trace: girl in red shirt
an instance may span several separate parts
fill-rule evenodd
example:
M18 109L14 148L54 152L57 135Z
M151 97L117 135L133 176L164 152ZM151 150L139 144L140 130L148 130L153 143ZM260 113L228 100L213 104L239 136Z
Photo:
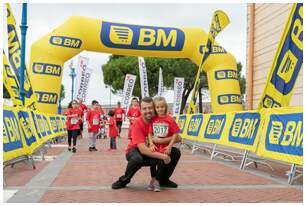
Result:
M119 134L118 131L116 124L116 120L114 116L114 113L111 109L108 114L110 118L107 123L109 127L110 146L109 152L110 150L114 150L118 149L116 147L116 138L118 135Z
M172 117L168 113L168 106L166 101L164 97L154 97L154 103L155 111L157 115L152 118L149 129L149 133L148 138L149 146L151 150L170 155L172 147L174 143L180 129ZM156 161L152 160L150 169L152 178L148 187L148 190L153 190L159 193L160 189L160 185L159 182L156 178L158 160ZM171 137L171 140L168 145L166 144L153 144L153 136L160 138L166 138Z
M76 153L76 146L77 136L81 135L80 134L80 125L82 116L82 112L79 108L79 105L77 101L75 100L73 100L73 101L69 103L68 108L64 115L68 116L67 117L66 123L68 134L68 151L71 151L71 141L73 138L73 145L72 152Z
M132 97L132 105L129 109L127 113L127 117L130 122L128 134L128 137L130 140L131 136L131 129L133 124L137 119L137 118L141 116L141 112L139 106L138 100L135 96L133 99Z

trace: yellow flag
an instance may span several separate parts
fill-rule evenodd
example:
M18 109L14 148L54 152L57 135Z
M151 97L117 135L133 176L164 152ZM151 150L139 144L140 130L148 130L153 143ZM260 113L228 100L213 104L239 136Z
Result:
M15 75L12 71L10 67L10 65L4 52L3 53L3 81L4 85L8 91L12 100L13 100L13 104L16 106L22 105L22 102L20 98L19 89L19 85Z
M20 78L21 55L21 49L19 39L17 34L16 25L15 19L10 6L9 4L6 4L7 8L7 19L8 41L8 55L10 64L13 69L17 79L19 86L20 84L19 80ZM28 74L27 69L25 69L24 81L25 99L25 106L33 110L36 110L37 98L32 88Z
M200 75L202 68L202 67L207 59L211 51L211 47L213 46L215 37L231 22L226 14L226 13L220 10L218 10L214 12L207 41L206 43L206 47L203 54L201 63L199 66L197 74L195 80L194 87L192 93L191 99L189 103L189 105L187 109L187 114L191 114L196 112L197 111L197 107L196 102L199 90L200 84Z
M287 22L286 26L279 43L277 51L270 69L270 72L267 79L265 88L258 106L259 109L264 108L269 108L282 107L289 106L293 91L294 86L299 73L302 67L303 63L303 3L293 4L293 6Z

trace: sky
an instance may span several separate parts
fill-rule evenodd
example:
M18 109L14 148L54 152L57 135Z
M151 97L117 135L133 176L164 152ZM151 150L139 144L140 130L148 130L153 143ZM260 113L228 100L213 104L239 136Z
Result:
M119 3L115 4L107 3L70 3L53 3L55 4L28 3L28 23L26 53L26 60L28 66L30 57L30 46L37 40L59 26L70 17L76 15L81 16L92 17L97 19L117 22L153 26L178 27L198 27L208 32L210 26L212 15L214 11L220 9L226 12L232 22L216 37L216 41L229 52L234 55L237 61L242 63L243 67L243 73L245 74L246 65L247 17L247 4L192 4L182 3L178 4L172 3L152 3L148 4L136 3ZM89 67L93 72L89 85L86 103L89 104L94 98L104 105L111 103L116 105L116 102L121 100L121 97L110 93L110 89L105 87L103 80L103 75L101 69L101 65L106 64L108 60L109 54L84 51L78 55L89 57ZM69 77L69 67L70 61L66 61L64 69L62 82L65 88L66 97L62 102L63 105L68 104L71 98L71 77ZM15 16L18 27L18 29L21 21L21 4L11 4L12 9ZM173 102L173 91L168 91L164 94L168 102ZM76 67L78 56L72 59ZM4 39L4 49L7 44ZM5 29L4 31L4 37L6 37Z

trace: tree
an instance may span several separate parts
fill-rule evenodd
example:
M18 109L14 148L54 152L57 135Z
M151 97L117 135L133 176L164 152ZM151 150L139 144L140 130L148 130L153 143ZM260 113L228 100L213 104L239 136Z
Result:
M186 104L187 99L189 95L193 88L194 80L198 67L188 59L183 59L153 58L145 58L147 73L149 89L149 94L154 97L157 93L158 89L159 67L163 68L163 75L164 87L167 89L173 89L174 79L176 77L183 77L185 82L182 100L181 112L182 112ZM137 77L133 93L134 96L141 96L141 92L140 83L138 61L137 57L129 56L123 56L111 55L109 61L104 65L102 65L102 70L104 78L104 83L107 85L111 85L113 94L123 89L124 85L125 75L130 74L136 75Z
M242 66L243 67L240 61L239 63L238 61L237 65L238 77L240 86L241 94L242 95L246 94L245 93L246 85L246 80L245 76L241 74L242 70Z

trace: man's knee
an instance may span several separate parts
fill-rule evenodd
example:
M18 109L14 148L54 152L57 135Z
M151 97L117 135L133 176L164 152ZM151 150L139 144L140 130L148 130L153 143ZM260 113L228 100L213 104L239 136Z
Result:
M133 162L133 164L135 164L141 166L144 164L144 160L142 156L140 155L136 155L138 156L134 156L129 160Z
M171 153L171 157L173 157L179 159L181 155L181 151L178 149L179 148L173 147Z

